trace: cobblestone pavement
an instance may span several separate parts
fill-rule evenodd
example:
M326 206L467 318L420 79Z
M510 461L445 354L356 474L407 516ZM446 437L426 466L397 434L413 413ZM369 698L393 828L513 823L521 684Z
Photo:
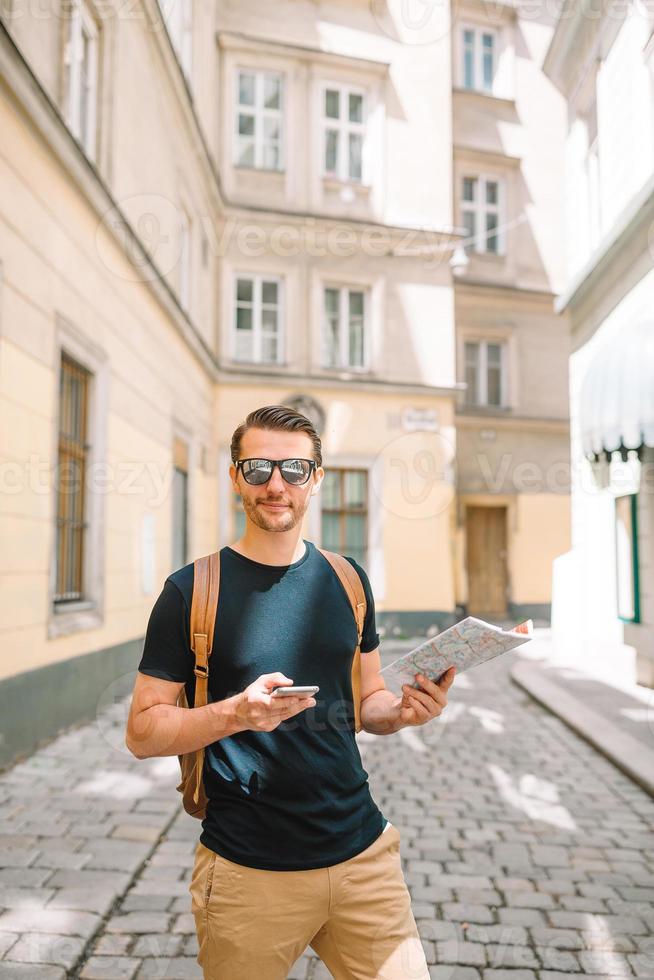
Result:
M456 679L447 709L439 721L384 737L360 733L360 747L376 802L400 830L402 859L433 980L560 980L573 974L599 980L629 976L654 978L654 801L512 682L507 672L516 655L511 654ZM0 978L111 980L201 978L188 887L199 823L179 809L177 758L136 761L122 746L126 706L124 700L101 712L96 723L66 733L0 777ZM294 980L318 980L331 976L308 947L289 975ZM385 643L385 661L395 658L398 648Z

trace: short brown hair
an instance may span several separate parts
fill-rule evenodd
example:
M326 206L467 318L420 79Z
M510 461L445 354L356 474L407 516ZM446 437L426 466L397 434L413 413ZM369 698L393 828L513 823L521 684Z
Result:
M232 436L230 450L232 462L236 463L240 455L240 446L243 435L249 428L257 428L267 430L300 431L308 433L313 443L313 456L318 467L322 466L322 450L320 437L311 421L307 418L289 407L282 405L271 405L259 408L249 413L244 421L237 427Z

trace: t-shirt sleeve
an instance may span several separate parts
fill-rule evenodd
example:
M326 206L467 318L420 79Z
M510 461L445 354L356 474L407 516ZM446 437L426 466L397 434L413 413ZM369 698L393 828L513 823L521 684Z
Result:
M190 616L183 594L173 582L166 578L161 592L152 608L147 626L141 660L137 669L141 672L152 676L168 680L187 683L194 678L194 670L195 658L189 644L189 626Z
M372 591L368 577L362 566L349 556L345 556L350 562L358 573L361 579L366 599L366 611L360 649L361 653L366 653L375 650L380 644L380 638L376 628L375 615L375 605Z

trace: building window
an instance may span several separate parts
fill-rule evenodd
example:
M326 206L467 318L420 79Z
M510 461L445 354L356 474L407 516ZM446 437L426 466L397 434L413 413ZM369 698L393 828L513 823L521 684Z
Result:
M187 564L188 556L188 446L182 439L175 438L173 444L172 528L172 569L178 569Z
M89 449L88 430L90 372L67 355L62 352L60 373L57 490L56 561L56 578L54 600L57 605L85 599L84 584L86 529L86 478Z
M190 306L191 276L192 268L191 243L192 239L191 224L191 220L187 212L182 208L180 218L180 244L179 267L179 293L180 303L183 309L188 313Z
M619 618L626 622L640 623L639 570L637 509L639 497L636 493L615 497L616 559L617 610Z
M248 70L239 70L237 74L236 107L236 147L235 162L237 166L274 170L283 170L282 149L282 77L280 73Z
M497 178L482 176L464 176L462 180L461 195L461 206L462 222L466 230L466 239L465 248L492 254L504 254L505 249L503 224L504 204L504 189L503 182Z
M177 57L187 78L190 78L192 57L192 0L160 0L160 5L169 35Z
M329 84L323 91L323 174L340 180L362 182L363 178L363 159L365 128L365 96L363 92L343 85Z
M464 345L464 368L466 387L466 404L477 406L503 407L507 404L506 391L507 386L506 371L506 344L488 341L472 342L466 341Z
M462 75L463 88L491 93L493 89L497 59L497 36L494 31L469 26L465 26L460 30Z
M368 475L366 469L336 469L328 468L325 473L321 488L322 513L321 518L321 543L323 548L352 557L365 568L367 562L368 520L367 495Z
M367 295L365 291L344 287L326 286L324 293L323 366L329 368L355 368L365 369L367 365Z
M241 495L235 491L233 493L233 531L235 539L240 539L245 532L246 520L246 516L243 507Z
M282 355L281 344L281 279L257 275L252 277L237 277L235 285L234 356L235 360L259 363L280 363Z
M94 160L96 151L96 119L99 39L97 26L88 6L83 0L73 0L70 12L70 19L64 57L65 79L65 113L67 124L90 158Z

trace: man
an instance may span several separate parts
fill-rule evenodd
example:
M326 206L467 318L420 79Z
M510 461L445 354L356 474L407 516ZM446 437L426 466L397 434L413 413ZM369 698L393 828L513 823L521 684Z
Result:
M190 890L205 980L282 980L309 943L338 980L428 980L429 975L401 867L399 831L385 819L371 797L354 732L351 675L357 632L351 606L331 565L311 542L300 538L302 518L324 479L320 440L310 421L285 406L272 405L251 412L232 437L230 478L242 501L247 523L242 538L220 551L220 589L209 675L210 704L196 709L175 706L182 684L188 684L187 699L193 705L194 659L188 640L193 577L192 563L169 575L149 619L125 740L137 758L179 754L206 746L203 780L209 802L195 856ZM425 724L444 709L454 669L437 685L419 675L420 691L406 686L401 698L386 689L381 675L373 596L365 570L349 557L362 580L368 606L361 641L361 723L366 731L387 735L405 726ZM317 696L271 696L275 686L319 685Z

